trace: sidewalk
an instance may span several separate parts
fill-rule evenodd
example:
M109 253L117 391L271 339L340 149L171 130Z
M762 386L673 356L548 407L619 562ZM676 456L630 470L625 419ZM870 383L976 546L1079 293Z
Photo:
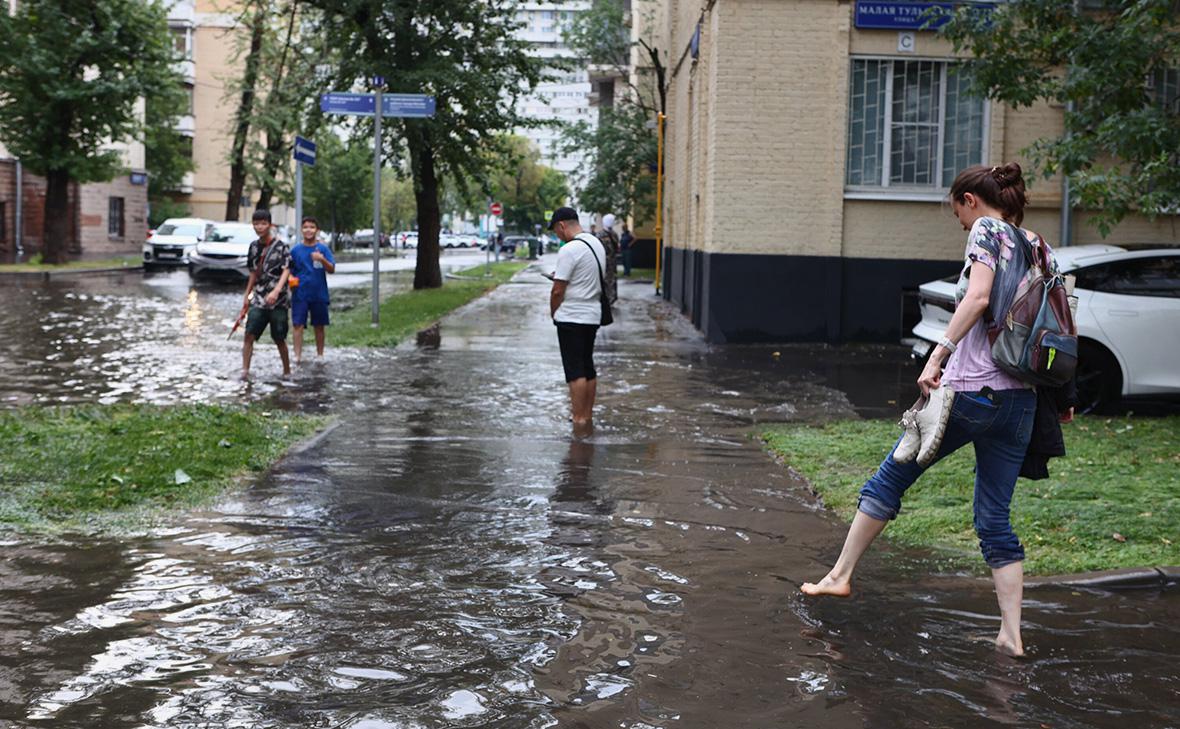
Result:
M929 557L885 549L867 559L852 601L803 602L796 583L823 574L845 532L749 435L757 423L848 417L854 410L830 374L866 381L881 367L870 358L829 366L823 350L796 349L775 360L767 347L712 348L646 284L621 283L617 323L600 333L598 430L590 440L571 439L556 339L545 308L548 285L535 268L448 318L432 346L343 354L301 373L296 388L277 388L267 399L276 407L336 413L342 423L312 447L293 455L255 485L144 539L55 545L10 544L0 611L21 618L0 639L0 718L104 726L210 724L232 726L536 726L819 727L904 726L915 717L936 717L939 725L985 726L999 718L1066 726L1094 721L1095 711L1133 714L1143 725L1166 723L1157 696L1168 695L1180 630L1173 619L1177 598L1163 593L1156 601L1048 587L1025 607L1034 659L1015 672L973 637L996 630L991 587L952 576L929 577ZM1113 658L1134 650L1134 667Z

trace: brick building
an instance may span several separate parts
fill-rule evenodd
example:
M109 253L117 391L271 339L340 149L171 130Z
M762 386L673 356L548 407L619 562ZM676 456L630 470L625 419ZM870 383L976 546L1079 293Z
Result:
M896 341L903 333L903 301L919 284L958 271L966 239L944 200L956 171L971 164L1018 160L1031 141L1062 129L1062 109L1043 105L1020 111L968 96L951 48L932 31L874 28L873 12L907 12L923 2L851 0L641 0L637 11L655 14L658 46L669 49L669 102L664 199L664 296L679 304L711 341ZM1054 242L1061 241L1061 180L1029 180L1031 205L1024 224ZM1176 217L1162 216L1153 221L1133 216L1115 230L1106 242L1176 245L1180 240ZM1073 212L1073 244L1100 241L1082 210Z

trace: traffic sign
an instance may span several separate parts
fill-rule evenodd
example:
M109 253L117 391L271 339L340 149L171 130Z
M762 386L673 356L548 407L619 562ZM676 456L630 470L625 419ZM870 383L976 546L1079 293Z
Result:
M501 203L497 202L493 202L490 206L490 211L492 215L498 216L502 214L503 210Z
M554 211L550 210L545 210L543 217L546 225L552 219Z
M426 118L434 116L436 109L436 97L420 94L382 94L382 104L383 116L392 117ZM320 108L324 113L349 115L372 116L375 108L375 95L366 93L332 92L321 96Z
M309 140L296 135L293 150L293 156L296 161L307 165L314 166L316 159L316 147L315 143Z

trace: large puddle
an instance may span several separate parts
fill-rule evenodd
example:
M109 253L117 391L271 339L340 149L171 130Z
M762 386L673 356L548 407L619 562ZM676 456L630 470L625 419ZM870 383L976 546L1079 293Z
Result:
M844 529L749 437L757 423L893 414L915 376L901 348L778 347L707 348L682 318L638 284L624 284L619 322L601 335L599 429L587 440L571 440L555 339L545 316L545 282L532 275L462 310L421 346L388 351L339 351L297 370L294 384L279 383L277 356L265 340L257 351L253 384L236 382L240 342L223 339L239 298L236 288L193 288L179 275L98 279L6 290L0 333L0 402L263 400L276 407L336 413L341 423L314 447L291 457L256 484L140 537L120 540L76 538L49 544L9 537L0 578L0 722L18 726L155 727L801 727L1170 726L1180 710L1180 601L1173 592L1112 593L1064 588L1032 588L1025 603L1026 662L998 658L985 640L999 624L989 581L939 572L925 556L887 548L868 557L851 602L803 602L796 583L820 575L839 549Z

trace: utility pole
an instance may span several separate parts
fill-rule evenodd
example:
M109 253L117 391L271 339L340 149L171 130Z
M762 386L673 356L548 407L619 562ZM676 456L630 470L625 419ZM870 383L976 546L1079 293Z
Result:
M375 327L379 324L379 278L381 227L381 221L380 217L382 152L381 125L383 115L382 88L385 80L381 77L377 77L373 80L376 86L375 97L374 130L374 193L373 216L373 258L372 283L371 325Z

